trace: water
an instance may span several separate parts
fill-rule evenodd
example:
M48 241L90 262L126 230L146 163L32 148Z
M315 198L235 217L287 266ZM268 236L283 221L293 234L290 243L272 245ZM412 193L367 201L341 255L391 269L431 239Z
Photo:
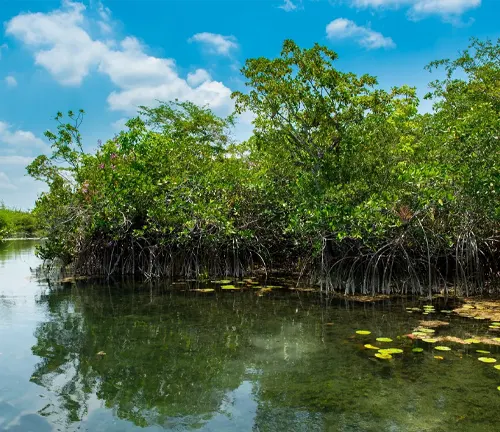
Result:
M33 253L34 242L20 241L0 245L0 431L7 431L218 431L434 431L495 431L500 429L500 370L477 361L476 349L485 349L500 361L500 350L493 346L448 344L454 351L441 353L432 350L432 345L397 337L410 332L422 317L418 314L407 314L404 303L360 304L338 301L326 306L314 294L277 291L259 298L254 290L205 294L180 291L186 286L176 285L176 290L136 284L96 285L85 283L50 286L33 272L39 263ZM450 321L450 327L437 330L436 334L468 337L488 334L488 323L437 313L429 316ZM364 343L377 344L374 337L392 337L394 342L385 346L402 347L406 352L390 361L374 359L374 352L363 348ZM357 329L371 329L372 336L354 336ZM421 355L410 352L415 343L426 349ZM436 360L433 355L442 355L444 360Z

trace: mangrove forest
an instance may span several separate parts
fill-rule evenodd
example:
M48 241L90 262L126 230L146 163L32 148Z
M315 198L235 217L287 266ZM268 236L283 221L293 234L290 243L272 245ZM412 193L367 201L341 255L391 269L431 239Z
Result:
M254 275L265 276L285 272L298 280L319 284L322 291L352 294L407 294L430 295L439 292L467 295L498 292L500 242L500 40L470 40L470 46L452 59L437 60L427 65L430 84L426 98L433 102L432 112L421 112L416 88L405 86L382 89L376 77L343 71L337 67L337 54L323 45L302 48L291 40L284 41L279 58L249 58L241 70L247 89L233 94L235 113L223 119L207 107L182 100L162 101L154 106L140 106L137 116L128 120L125 131L99 142L95 150L88 152L81 133L84 111L56 114L57 130L46 132L53 154L38 156L27 168L29 175L48 184L48 191L39 195L34 212L47 239L38 246L39 258L64 265L77 275L112 277L125 274L147 279L182 277L186 279L241 278ZM254 131L249 139L240 143L232 135L239 114L252 114ZM52 329L37 345L52 337Z

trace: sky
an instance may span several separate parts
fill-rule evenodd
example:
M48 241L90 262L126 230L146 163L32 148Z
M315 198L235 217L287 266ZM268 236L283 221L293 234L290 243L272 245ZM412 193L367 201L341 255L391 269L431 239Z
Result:
M0 200L10 207L30 209L45 186L27 176L25 168L36 155L50 154L50 145L42 133L48 129L55 131L54 115L59 111L84 109L86 113L81 129L86 151L97 148L97 141L109 139L123 128L126 120L134 116L139 105L151 105L176 98L210 106L219 116L231 113L234 105L230 97L232 90L245 91L244 79L239 71L247 58L279 56L283 40L292 38L302 47L311 47L316 41L340 54L337 66L341 70L376 75L382 88L406 84L417 87L419 96L426 94L427 83L434 78L423 67L432 60L453 57L467 47L470 37L495 39L500 37L500 0L136 0L88 0L78 1L26 0L0 0L0 96ZM241 141L251 135L251 113L241 117L234 131L234 138ZM433 108L430 101L422 101L420 110L425 113Z

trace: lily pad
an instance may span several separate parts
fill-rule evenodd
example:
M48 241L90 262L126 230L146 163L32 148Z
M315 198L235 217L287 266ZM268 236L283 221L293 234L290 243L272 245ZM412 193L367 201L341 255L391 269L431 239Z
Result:
M484 350L476 350L477 353L484 354L490 354L490 351Z
M438 346L434 347L435 350L442 351L450 351L451 349L450 347L444 346Z
M500 370L500 365L495 365L494 368L498 370Z
M379 342L390 342L394 341L390 338L384 337L380 337L375 339Z
M434 359L440 360L444 360L444 357L440 356L434 356Z
M495 363L496 361L496 359L488 357L479 357L478 360L484 363Z
M479 344L481 341L477 339L471 338L467 339L465 339L464 342L469 344L471 343L475 344Z
M496 326L500 326L500 322L492 322L491 325Z
M220 287L222 288L220 289L227 290L237 290L241 289L238 287L233 286L235 285L224 285Z
M215 281L214 282L214 283L219 284L230 284L231 282L231 280L217 280Z
M358 330L357 329L356 334L361 335L370 335L371 333L371 331L365 330Z
M402 349L394 348L388 348L386 349L379 349L379 353L384 354L399 354L403 353L403 351Z
M366 344L363 346L367 349L378 350L381 349L377 347L370 344Z
M417 348L413 348L412 351L412 352L417 353L421 353L425 350L423 348L415 347Z
M192 291L196 292L205 293L213 292L216 291L212 288L205 288L201 289L193 289Z
M415 336L426 336L428 335L424 332L419 331L415 331L411 333Z
M376 357L380 359L382 359L387 360L392 359L392 355L385 353L376 353L375 356Z
M437 341L437 339L429 338L425 338L421 340L424 342L429 343L436 343Z
M418 331L424 333L434 333L435 331L434 329L426 328L419 328Z

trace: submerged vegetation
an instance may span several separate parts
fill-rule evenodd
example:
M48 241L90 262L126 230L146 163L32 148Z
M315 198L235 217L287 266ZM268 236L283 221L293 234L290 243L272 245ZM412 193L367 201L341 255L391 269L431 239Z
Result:
M500 205L498 196L500 184L500 42L474 40L458 59L434 61L427 68L444 70L443 78L431 82L428 98L434 101L433 113L419 114L416 89L405 86L386 91L377 87L376 77L342 72L333 67L338 55L324 46L300 49L293 41L286 40L280 58L249 59L242 70L250 91L233 93L237 114L251 112L255 115L253 136L241 144L230 138L235 117L221 118L208 109L186 102L163 103L154 108L140 107L139 116L128 121L126 130L100 144L94 153L85 152L79 130L85 112L68 112L69 122L58 112L58 133L46 132L54 151L50 157L40 156L27 168L30 175L47 183L50 190L39 197L35 210L49 238L38 250L41 258L70 264L78 274L138 274L149 278L181 275L185 277L229 276L238 278L254 270L286 269L320 283L323 289L366 294L412 293L429 295L453 284L455 293L468 295L492 289L491 276L498 274Z

